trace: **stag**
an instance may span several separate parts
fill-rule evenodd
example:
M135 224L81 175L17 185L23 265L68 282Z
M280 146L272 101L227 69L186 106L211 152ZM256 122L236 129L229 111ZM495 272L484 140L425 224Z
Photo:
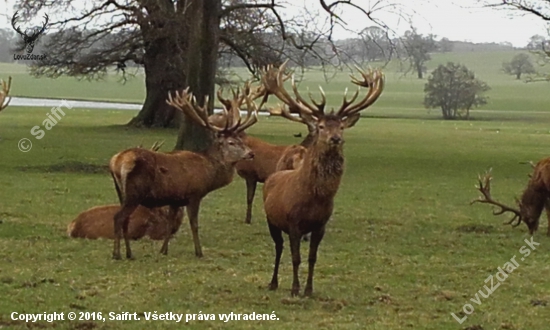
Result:
M353 126L357 121L361 111L369 107L378 99L384 87L384 75L378 70L365 72L359 69L362 79L360 80L352 76L352 82L360 87L348 101L346 92L341 106L338 111L325 111L326 98L321 88L322 101L318 103L313 100L310 104L299 94L293 78L292 82L293 96L283 87L285 62L272 74L262 75L262 81L268 93L273 94L287 106L280 107L288 116L290 108L296 109L305 116L311 116L316 122L316 134L311 146L306 150L299 167L293 170L286 170L275 172L266 180L263 189L264 208L270 233L275 245L275 264L272 279L269 285L270 290L278 289L278 271L284 243L282 232L286 233L289 237L293 268L293 279L291 292L293 296L298 295L300 288L298 273L301 261L300 250L300 238L307 233L311 233L310 245L308 261L309 265L308 276L304 294L311 297L313 290L313 274L319 245L325 234L325 227L332 214L334 198L339 188L344 169L343 136L344 130ZM361 87L369 89L365 96L356 103Z
M127 232L130 214L140 205L151 208L169 205L172 215L168 217L173 220L178 208L186 206L195 248L195 254L198 258L203 256L198 233L198 216L201 200L210 192L228 185L233 179L235 164L240 160L253 158L254 154L242 141L239 134L257 122L257 107L253 100L260 96L252 93L248 84L241 94L235 95L231 106L223 107L226 118L226 124L222 129L209 123L207 109L208 100L200 107L191 93L186 89L182 93L176 92L174 98L169 92L167 103L179 110L196 123L206 128L214 135L211 147L204 152L176 151L168 153L161 153L139 148L135 148L123 151L113 156L110 162L110 169L122 207L114 217L115 238L113 252L113 259L120 259L120 239L124 237L127 258L132 258ZM170 236L167 235L160 250L161 254L167 254ZM244 102L247 107L247 117L241 121L239 108Z
M255 157L251 161L247 160L237 162L235 167L238 175L245 180L247 195L247 207L245 219L245 223L250 224L252 217L252 207L258 182L263 184L267 178L277 170L278 161L285 165L278 169L291 169L295 159L300 152L298 146L306 147L310 146L314 138L315 126L315 122L309 117L303 116L295 117L283 112L276 108L269 108L268 111L272 116L281 116L294 121L304 124L308 129L308 134L299 145L275 145L249 135L243 132L240 136L245 144L254 152ZM219 114L214 114L209 117L209 121L214 125L220 127L225 125L224 117ZM269 95L261 86L256 92L264 97L262 105L266 102ZM230 100L223 99L220 95L222 90L218 90L218 97L219 101L226 106L230 104Z
M34 27L26 29L24 32L17 26L18 12L16 12L12 18L11 24L15 31L21 35L26 46L26 51L29 55L33 51L35 44L39 37L45 30L47 26L49 19L48 15L44 14L45 21L41 27Z
M10 76L7 83L3 80L0 79L0 84L2 88L2 90L0 90L0 111L4 110L9 104L11 100L11 97L9 96L10 88L11 90L11 85L12 77Z
M546 158L541 160L536 164L528 182L528 184L519 200L516 198L516 207L506 205L495 200L491 195L491 186L492 174L490 169L483 175L478 175L478 185L475 187L480 191L482 195L470 203L484 203L493 205L499 207L499 210L493 210L493 215L500 215L506 213L510 213L514 216L504 224L509 224L514 228L520 225L522 221L527 225L530 234L533 235L537 230L539 226L539 220L543 209L546 209L548 223L547 236L550 236L550 158Z

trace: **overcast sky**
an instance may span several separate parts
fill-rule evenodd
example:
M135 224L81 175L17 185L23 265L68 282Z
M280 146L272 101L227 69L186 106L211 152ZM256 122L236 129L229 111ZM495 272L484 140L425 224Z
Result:
M547 27L543 20L532 15L514 15L509 11L490 9L481 7L477 0L355 0L356 4L361 4L366 10L374 8L374 17L379 19L393 29L397 34L401 34L410 28L410 22L403 18L410 18L419 32L424 34L433 33L439 38L446 37L452 40L479 42L510 42L515 46L521 47L526 45L530 37L536 34L548 36ZM348 29L358 31L374 24L358 11L348 7L347 11L341 12L341 17L346 23ZM285 5L287 14L292 16L307 17L304 13L304 3L306 8L320 9L318 0L291 0L289 4ZM0 26L4 28L10 27L10 20L13 13L13 4L15 0L0 0L0 15L6 13L4 17L0 17ZM322 25L327 16L320 11L316 13L310 10L310 15ZM335 31L335 37L344 38L353 35L344 29L340 28ZM390 8L382 8L380 4L389 4L395 4L399 6ZM36 24L40 23L41 18L38 16ZM51 17L53 13L48 13Z

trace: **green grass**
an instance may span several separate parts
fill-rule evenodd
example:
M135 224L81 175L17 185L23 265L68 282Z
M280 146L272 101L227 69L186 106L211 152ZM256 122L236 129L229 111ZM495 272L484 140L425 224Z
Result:
M66 116L39 141L30 134L30 128L43 122L49 109L11 107L0 113L0 292L0 328L13 329L42 328L81 329L180 329L184 324L139 321L71 322L28 324L11 321L10 312L29 313L56 312L147 312L195 314L242 313L276 313L279 321L190 321L191 329L431 329L435 330L474 329L546 329L550 313L550 284L546 275L550 269L550 238L545 237L547 226L544 218L534 240L541 244L525 261L519 261L528 233L524 224L515 229L500 224L507 218L492 216L489 205L468 205L478 194L474 187L478 173L493 167L493 196L509 204L524 188L531 168L518 162L547 158L550 133L548 112L548 83L525 84L498 72L502 61L512 57L513 53L437 54L429 67L450 60L463 62L491 85L490 104L473 113L474 121L439 121L440 112L421 108L423 81L397 73L392 63L387 70L387 88L377 103L356 126L346 132L346 170L335 203L335 210L320 248L312 299L290 298L292 271L289 248L286 242L280 273L280 288L275 293L265 290L272 273L274 249L264 217L260 185L256 197L252 225L244 225L245 183L238 177L228 186L205 197L199 217L201 240L205 256L202 260L194 257L192 238L186 221L173 241L168 256L158 255L161 243L142 240L132 243L136 261L111 261L112 242L70 239L65 236L66 225L79 213L95 205L117 203L117 198L105 166L113 154L126 148L165 139L164 151L170 150L176 141L176 130L144 130L123 127L137 112L131 111L67 109ZM27 76L22 66L0 65L0 77L14 75L13 95L141 102L144 86L139 78L122 86L113 75L103 82L78 82L72 78L36 79ZM261 117L248 133L274 143L288 144L300 141L291 135L305 129L282 119ZM485 279L514 256L521 265L479 306L469 300L483 287ZM319 72L311 71L300 88L324 84L330 105L337 105L348 82L347 75L339 74L327 84ZM466 302L476 309L461 326L450 315L459 314ZM308 248L302 247L301 282L305 285ZM18 150L18 140L26 137L34 144L27 154Z
M485 329L546 329L550 306L534 306L535 300L550 304L550 283L545 275L550 269L550 245L544 220L534 240L542 244L521 264L491 296L475 307L475 311L461 326L451 317L485 285L484 280L517 253L528 236L524 225L514 229L500 224L504 219L492 216L488 206L468 204L477 194L474 186L477 174L492 166L494 170L493 196L510 203L527 182L529 166L517 163L547 156L550 136L546 122L513 120L497 121L450 122L427 120L365 118L346 133L346 170L335 204L335 210L319 253L312 299L290 298L291 266L288 243L283 254L279 291L271 292L265 288L271 277L274 249L265 221L259 188L252 225L244 225L245 192L243 179L238 178L230 185L205 197L199 219L205 259L195 259L188 225L184 224L171 245L168 257L159 255L160 243L143 240L132 243L136 261L111 261L112 241L83 241L65 237L65 227L79 212L96 205L117 203L110 176L103 169L112 155L122 149L165 138L167 151L175 142L176 131L127 129L117 126L128 121L134 112L72 110L39 141L29 134L30 126L39 125L48 109L10 108L1 115L0 212L0 301L0 324L12 329L26 329L24 324L10 321L10 313L75 312L168 312L197 314L240 313L275 313L280 321L190 321L192 329L432 329L460 329L479 324ZM72 322L66 321L44 326L62 329L178 329L185 325L168 322L149 322L143 321ZM263 118L249 133L277 144L298 142L292 135L303 128L282 120ZM31 139L33 146L27 154L19 151L16 143L24 137ZM301 279L305 285L307 250L302 247Z

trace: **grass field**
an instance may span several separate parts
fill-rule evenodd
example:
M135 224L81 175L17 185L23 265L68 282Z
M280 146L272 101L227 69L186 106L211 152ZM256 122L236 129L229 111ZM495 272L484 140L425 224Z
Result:
M166 139L164 150L170 150L176 141L176 131L131 129L122 127L136 112L73 109L39 141L30 134L30 127L41 124L49 108L9 108L0 114L0 285L0 328L13 329L42 328L69 329L180 329L185 323L144 321L143 313L215 314L216 321L189 321L190 329L468 329L547 329L550 316L550 282L545 274L550 270L550 239L545 235L547 227L545 219L533 240L541 244L526 258L519 251L530 237L524 225L514 229L500 224L508 218L491 216L490 206L468 204L478 194L474 187L478 173L493 166L493 196L510 204L526 184L530 167L519 162L547 158L550 139L547 84L524 84L497 72L491 77L487 70L487 81L493 88L490 104L485 109L502 111L475 112L476 121L438 121L438 112L427 113L416 101L422 99L422 82L389 73L387 89L369 114L402 116L408 118L364 118L346 133L346 171L335 201L335 212L320 247L312 299L289 297L292 271L288 243L283 253L279 290L273 293L265 289L271 277L274 249L264 218L259 188L251 225L244 225L245 183L238 176L232 184L205 197L199 218L200 232L205 257L197 260L186 221L170 246L169 256L158 255L161 243L144 240L131 243L137 260L111 261L112 242L69 239L64 235L67 224L80 212L93 206L118 202L111 180L105 168L111 155L125 148ZM137 101L142 94L140 84L120 86L111 81L103 84L83 82L76 84L71 79L33 80L22 73L14 76L14 94L46 97L45 88L60 97ZM11 320L10 313L72 312L138 312L142 321L83 321L30 324ZM262 118L248 133L274 143L287 144L299 142L291 135L304 129L281 119ZM520 266L487 298L480 297L480 306L470 300L486 285L485 280L515 256ZM219 321L218 313L276 313L278 321ZM346 78L337 77L325 90L336 99ZM301 281L304 285L307 267L306 246L302 247ZM18 151L17 144L24 137L34 144L29 152ZM462 312L464 303L476 308L470 316ZM450 314L468 318L460 325Z

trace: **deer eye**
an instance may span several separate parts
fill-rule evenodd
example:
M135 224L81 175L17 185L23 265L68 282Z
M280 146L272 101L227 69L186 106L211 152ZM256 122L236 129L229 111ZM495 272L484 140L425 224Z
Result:
M228 141L228 144L232 146L236 144L235 143L234 141Z
M319 125L319 129L324 129L325 127L325 125L321 124Z

